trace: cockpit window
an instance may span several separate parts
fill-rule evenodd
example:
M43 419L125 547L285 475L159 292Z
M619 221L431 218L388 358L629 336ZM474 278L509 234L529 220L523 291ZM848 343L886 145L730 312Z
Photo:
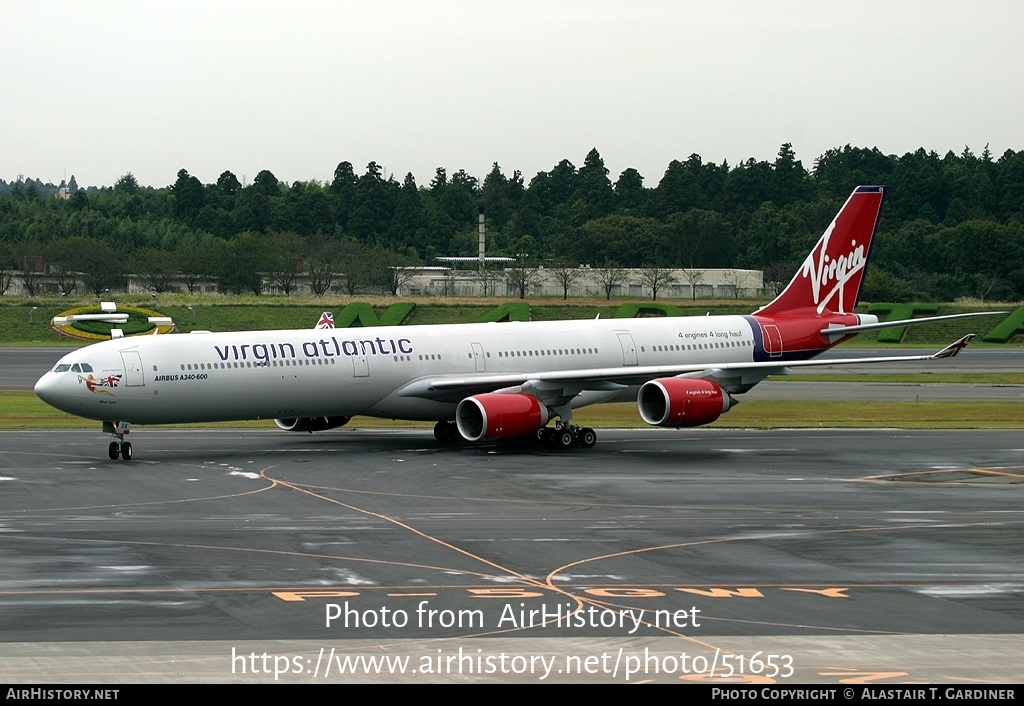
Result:
M71 364L61 363L57 365L53 370L54 373L61 373L69 371L89 373L94 372L94 370L90 363L77 363Z

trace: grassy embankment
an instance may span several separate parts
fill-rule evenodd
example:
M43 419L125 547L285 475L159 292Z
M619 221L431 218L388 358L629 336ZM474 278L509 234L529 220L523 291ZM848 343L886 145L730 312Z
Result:
M194 330L231 331L254 329L287 329L313 327L323 310L333 310L336 315L352 302L370 302L376 314L381 317L392 304L415 300L416 304L404 324L466 323L481 320L503 304L521 302L499 298L439 298L335 297L319 299L308 296L277 296L247 297L164 295L157 299L136 295L131 297L113 297L117 303L154 309L174 319L181 332ZM27 300L6 299L0 303L0 346L83 345L58 336L49 326L50 319L71 308L98 304L94 297L79 298ZM580 299L534 298L527 301L533 320L614 318L620 306L636 299ZM909 328L903 344L928 347L944 345L968 333L985 333L1000 321L999 315L989 318L956 320ZM766 302L759 300L677 300L658 301L676 307L688 315L751 313ZM950 304L939 307L938 314L951 314L982 309L1005 310L1016 308L1019 304L1001 306ZM878 346L878 332L864 332L846 346ZM972 346L988 345L976 341Z

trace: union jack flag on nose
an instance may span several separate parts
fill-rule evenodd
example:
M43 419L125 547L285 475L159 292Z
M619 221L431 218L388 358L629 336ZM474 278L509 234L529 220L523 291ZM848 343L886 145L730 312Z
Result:
M322 314L318 322L315 327L317 329L335 329L333 313L325 311Z

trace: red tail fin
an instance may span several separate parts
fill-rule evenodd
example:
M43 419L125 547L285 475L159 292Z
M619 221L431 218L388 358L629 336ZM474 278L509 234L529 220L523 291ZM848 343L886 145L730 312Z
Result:
M850 313L857 304L872 242L877 227L886 187L882 186L859 186L853 192L785 289L777 298L756 313L775 315L799 309L814 308L818 314L828 311L839 313Z

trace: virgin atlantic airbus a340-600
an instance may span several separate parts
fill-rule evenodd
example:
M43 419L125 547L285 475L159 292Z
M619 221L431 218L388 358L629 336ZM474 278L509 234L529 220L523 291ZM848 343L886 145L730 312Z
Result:
M777 299L750 315L524 322L341 329L276 330L130 337L101 342L65 355L34 387L38 396L61 411L99 421L116 439L109 444L109 458L131 459L132 444L124 439L132 425L270 419L288 431L321 431L346 424L354 415L435 422L435 437L445 442L536 438L557 448L593 447L596 431L571 423L575 407L633 399L644 422L662 427L690 427L710 423L729 410L742 394L767 377L804 366L930 360L957 355L973 337L967 336L932 355L847 359L817 358L834 345L862 331L980 314L969 314L879 323L874 315L854 314L885 194L885 186L857 187Z

